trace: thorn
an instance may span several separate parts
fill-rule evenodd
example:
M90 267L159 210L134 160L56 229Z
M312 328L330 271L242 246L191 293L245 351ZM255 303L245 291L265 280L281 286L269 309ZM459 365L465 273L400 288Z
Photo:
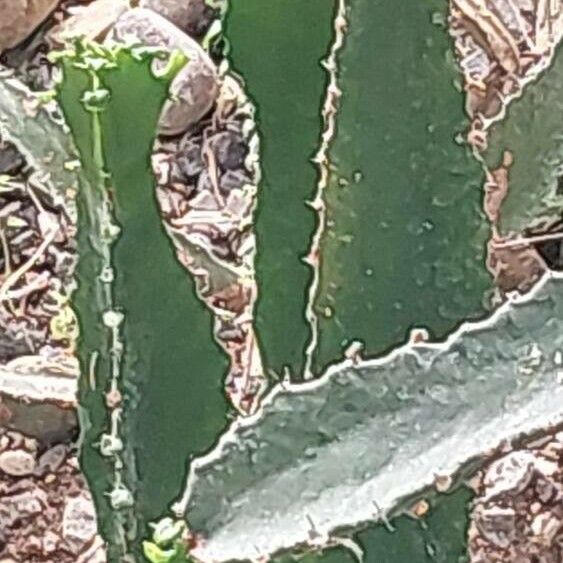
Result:
M385 527L390 533L394 533L396 531L393 525L391 524L386 515L379 506L377 502L374 499L372 502L376 510L376 512L375 516L381 520Z

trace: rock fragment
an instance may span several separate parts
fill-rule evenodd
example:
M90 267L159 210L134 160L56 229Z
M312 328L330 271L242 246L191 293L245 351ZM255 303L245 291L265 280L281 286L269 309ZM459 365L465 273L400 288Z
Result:
M10 476L19 477L29 475L33 473L36 467L36 460L34 455L22 449L0 452L0 471Z
M0 175L9 174L15 174L23 168L24 164L24 159L14 145L0 141Z
M0 562L28 563L106 563L104 542L97 533L97 522L93 500L88 490L84 477L79 473L77 456L67 447L56 446L47 451L39 450L38 470L41 464L50 470L45 474L41 470L25 475L13 475L0 473ZM38 443L21 434L0 429L0 458L6 459L8 453L21 458L21 452L31 455Z
M210 6L206 0L141 0L139 4L140 8L147 8L152 10L161 15L170 21L180 29L195 39L201 39L207 32L218 15L218 10Z
M0 0L0 53L6 50L14 47L29 37L32 33L50 14L58 6L59 0Z
M37 475L42 476L49 472L54 473L58 471L58 470L64 462L68 454L68 448L63 444L58 444L43 453L39 458L37 466L34 472Z

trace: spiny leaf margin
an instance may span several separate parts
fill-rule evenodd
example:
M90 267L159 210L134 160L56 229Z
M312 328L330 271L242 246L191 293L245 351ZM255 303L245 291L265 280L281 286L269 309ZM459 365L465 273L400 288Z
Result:
M175 507L179 514L186 508L190 528L203 538L192 554L200 560L224 561L253 559L310 543L313 530L319 543L328 542L333 532L401 513L433 485L436 476L454 477L492 453L500 445L563 423L563 391L560 366L563 347L563 274L546 276L528 296L513 296L485 321L464 324L443 343L408 343L384 357L362 361L356 365L350 360L331 366L321 379L305 384L282 383L275 388L254 417L236 420L211 453L193 462L185 496Z

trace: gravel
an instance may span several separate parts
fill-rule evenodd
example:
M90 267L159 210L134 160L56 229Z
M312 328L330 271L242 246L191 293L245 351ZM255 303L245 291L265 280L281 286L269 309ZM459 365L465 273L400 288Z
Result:
M492 463L481 472L479 494L473 504L468 544L471 563L560 563L563 559L563 433L553 437L547 437L540 446L511 452Z

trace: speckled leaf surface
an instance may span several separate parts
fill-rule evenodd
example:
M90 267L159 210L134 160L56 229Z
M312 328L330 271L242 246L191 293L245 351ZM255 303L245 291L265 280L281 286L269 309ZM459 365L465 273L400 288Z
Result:
M527 297L514 297L485 321L464 324L442 344L406 344L389 355L355 365L348 362L333 366L322 378L309 384L278 386L255 417L235 422L214 451L193 464L190 480L190 502L188 515L191 526L205 538L195 552L205 560L222 561L251 558L308 543L312 528L321 539L340 529L377 520L376 506L390 515L401 512L418 494L432 486L435 476L456 476L477 457L505 443L563 421L560 357L563 344L563 278L558 275L543 280Z
M402 340L412 325L425 326L438 338L464 320L484 313L484 295L491 285L484 267L484 247L488 232L481 209L482 169L462 140L469 123L464 115L460 79L446 25L448 4L442 0L395 2L391 1L351 0L348 4L348 29L344 48L339 58L339 84L343 94L337 120L337 132L330 154L333 176L326 193L327 225L321 245L320 288L315 307L319 318L319 347L315 362L317 371L341 357L344 348L353 340L363 340L367 354L381 353Z

